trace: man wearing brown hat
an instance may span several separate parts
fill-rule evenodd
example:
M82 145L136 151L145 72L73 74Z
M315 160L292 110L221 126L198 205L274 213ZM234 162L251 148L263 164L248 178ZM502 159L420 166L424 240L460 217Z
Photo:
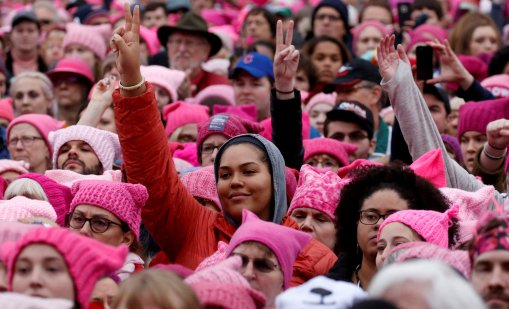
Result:
M189 12L182 16L176 26L163 26L158 29L157 34L162 46L166 46L170 68L187 72L193 86L192 93L193 96L201 90L211 85L224 84L229 84L228 77L205 71L202 69L201 64L217 53L221 49L222 45L221 39L215 34L208 32L208 28L206 22L199 15Z

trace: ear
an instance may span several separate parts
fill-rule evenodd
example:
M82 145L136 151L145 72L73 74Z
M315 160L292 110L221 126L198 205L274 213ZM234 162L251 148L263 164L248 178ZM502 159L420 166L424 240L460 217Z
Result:
M371 89L372 97L373 95L371 103L370 101L370 106L377 106L379 102L381 99L383 90L382 89L380 85L376 85Z
M129 247L134 242L135 238L135 236L133 232L131 231L129 231L123 234L123 236L122 243L128 246Z
M374 152L376 148L376 140L373 138L372 140L371 138L369 150L369 155L371 156Z

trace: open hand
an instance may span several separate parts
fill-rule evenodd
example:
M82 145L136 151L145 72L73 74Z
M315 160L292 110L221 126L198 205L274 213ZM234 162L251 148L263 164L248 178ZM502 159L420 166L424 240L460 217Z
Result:
M94 104L99 104L109 106L112 104L112 94L115 88L115 80L112 76L101 80L96 84L92 90L91 99L90 97L90 102Z
M487 126L487 134L488 144L494 148L501 149L505 149L509 144L509 120L505 119L499 119L489 123Z
M400 58L404 62L410 64L409 60L401 44L397 45L397 52L394 46L395 37L393 33L392 35L384 37L377 48L377 55L379 68L379 72L385 81L391 80L394 76L398 67Z
M276 50L274 60L274 66L275 88L283 92L293 91L295 82L294 77L296 76L300 55L298 50L292 44L294 22L290 21L288 24L288 28L286 31L286 36L283 41L283 24L281 20L277 21L276 42Z
M139 56L140 52L139 40L140 24L140 16L139 5L136 4L132 16L129 5L126 1L124 5L125 21L126 19L125 25L116 29L110 41L111 50L116 54L116 65L120 75L120 81L123 86L131 86L140 82L142 78L141 76Z

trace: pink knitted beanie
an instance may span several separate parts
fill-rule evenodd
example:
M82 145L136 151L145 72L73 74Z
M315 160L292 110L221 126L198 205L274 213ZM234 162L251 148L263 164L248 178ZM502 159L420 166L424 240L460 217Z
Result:
M92 26L88 26L75 23L68 23L66 26L67 31L61 46L65 49L68 46L72 44L78 44L92 51L96 57L101 60L105 59L107 47L105 41L96 27Z
M20 174L24 174L30 172L28 171L29 167L29 164L23 161L18 161L6 159L0 159L0 174L4 173L5 172L12 171Z
M53 153L53 149L52 145L49 141L48 137L50 132L55 131L61 128L65 125L65 121L59 121L50 116L41 114L26 114L15 118L13 121L11 121L7 129L7 140L9 140L11 131L14 126L20 123L27 123L31 125L36 128L39 133L40 133L51 153Z
M45 201L35 200L29 199L23 196L16 196L9 200L4 200L0 201L0 222L5 222L18 221L19 219L39 217L37 218L45 218L51 221L56 222L57 218L57 214L51 204Z
M251 288L248 282L239 272L242 262L241 258L234 256L218 264L195 273L185 279L185 282L191 286L196 293L203 306L218 306L222 308L229 308L233 309L240 308L264 308L266 300L264 295L260 292Z
M222 114L226 114L238 116L240 118L248 120L253 122L257 122L257 108L256 104L246 104L235 106L231 105L221 105L217 104L213 106L213 115Z
M60 184L49 178L43 175L34 173L30 173L19 176L18 179L25 178L31 179L37 182L41 186L44 191L49 202L53 207L57 215L56 223L60 226L65 226L65 217L69 211L69 207L72 200L72 196L70 188Z
M298 255L301 251L311 240L312 236L306 233L289 228L284 226L261 220L254 214L248 210L244 209L242 213L243 217L242 223L233 235L230 241L227 256L231 255L234 249L243 243L249 241L253 241L258 242L268 247L276 256L282 270L284 278L284 289L287 289L291 280L293 269L293 265Z
M350 144L341 142L334 139L328 138L316 138L312 139L306 139L303 141L304 149L304 161L306 161L315 155L326 154L336 159L341 166L345 166L349 164L349 156L354 155L357 148L357 146Z
M487 89L497 98L502 98L509 97L509 75L505 74L498 74L500 75L495 75L485 78L481 83L482 86Z
M141 73L145 80L163 89L171 96L170 103L178 100L177 90L176 83L172 83L172 79L174 79L176 74L182 73L181 71L175 70L170 69L162 66L156 65L152 65L148 66L140 66Z
M305 111L309 114L313 108L314 107L318 104L325 104L329 105L332 109L336 101L337 93L334 92L330 94L326 94L322 92L312 96L308 102L305 107Z
M443 160L442 151L440 148L438 149L431 150L426 153L422 155L412 163L409 167L416 174L432 183L434 187L438 188L442 188L447 186L447 184L444 161Z
M370 27L374 28L379 31L380 35L381 39L382 38L388 35L392 32L387 26L376 20L366 20L361 23L355 27L351 29L351 31L353 38L353 43L354 49L356 48L358 40L359 40L361 34L366 28Z
M457 215L459 206L455 206L444 213L434 211L422 210L404 210L396 212L385 219L378 230L377 239L378 240L384 227L393 222L399 222L407 226L413 230L427 242L446 248L449 248L448 231L451 224L451 219Z
M196 142L198 146L198 150L200 153L201 146L204 140L209 136L213 134L220 134L229 139L241 134L251 133L256 134L262 131L263 127L259 124L233 115L223 114L219 114L211 117L198 125L198 134Z
M143 26L140 26L140 37L146 45L149 53L149 56L152 56L156 54L160 49L160 43L157 37L157 32L151 29L149 29Z
M118 170L110 170L106 171L101 175L85 175L77 173L73 171L67 170L47 170L44 175L49 178L66 187L71 188L74 183L85 180L101 180L120 183L122 180L122 171Z
M466 131L473 131L486 134L486 128L489 122L503 118L509 118L509 98L504 98L500 99L478 102L468 102L460 107L459 112L458 137L459 139Z
M222 212L221 204L218 197L216 185L215 181L214 170L213 166L208 166L191 172L186 174L181 178L181 182L194 197L198 197L214 203L218 211Z
M209 110L207 106L199 105L193 105L185 103L180 101L181 102L175 102L164 107L163 112L163 117L167 122L165 130L167 137L170 137L176 129L184 125L191 123L199 123L205 121L209 118Z
M338 205L341 189L346 183L346 181L342 181L337 174L330 171L320 171L306 164L301 168L298 186L290 205L288 212L289 216L296 208L311 208L322 212L329 216L334 222L336 219L334 212Z
M53 147L53 168L56 169L58 156L61 147L67 142L76 140L83 141L90 145L101 163L104 170L111 170L113 166L114 161L121 157L120 141L119 143L118 135L107 131L84 125L75 125L56 131L49 135L49 139L52 143Z
M145 187L140 184L117 183L106 181L93 181L85 180L74 184L71 189L74 196L70 206L70 212L73 212L78 205L85 204L96 206L104 209L110 212L128 225L129 229L135 234L137 239L139 238L141 219L141 211L148 198L148 193Z
M39 228L31 231L22 236L17 242L14 249L9 257L8 277L9 287L12 291L12 286L14 274L14 268L17 258L24 249L32 244L46 244L52 246L61 254L67 265L69 273L73 281L76 293L76 299L80 304L82 308L88 308L89 300L94 287L98 279L121 268L128 253L128 248L124 245L115 248L95 240L70 231L63 228Z
M235 105L234 93L232 85L211 85L198 92L194 99L195 104L201 105L205 99L215 97L223 99L229 105Z

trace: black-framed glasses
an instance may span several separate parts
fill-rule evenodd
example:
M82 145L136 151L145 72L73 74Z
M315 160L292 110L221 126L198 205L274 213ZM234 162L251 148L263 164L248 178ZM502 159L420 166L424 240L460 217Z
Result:
M355 131L350 133L346 134L345 133L337 132L330 136L330 138L343 142L344 141L347 136L350 142L359 142L369 137L368 136L367 134L362 132L363 131Z
M86 222L89 222L90 229L95 233L103 233L107 231L111 225L117 225L125 232L129 229L123 224L117 223L102 217L98 216L92 216L90 219L80 214L73 213L69 213L67 220L69 227L76 229L80 229L84 226Z
M234 253L231 255L241 257L242 261L242 268L246 268L249 264L251 260L253 264L253 268L257 271L264 273L269 273L279 268L279 266L270 260L265 258L251 258L243 254L239 253Z
M43 140L43 138L42 137L30 136L23 136L21 137L17 137L11 138L8 142L8 146L11 147L16 147L17 143L21 141L21 143L24 147L31 146L35 140Z
M330 14L317 14L317 16L315 18L316 20L323 21L323 20L328 19L333 22L336 22L342 19L340 18L342 17Z
M216 148L218 151L220 147L222 147L223 144L218 145L208 144L203 144L202 147L201 152L204 154L212 154Z
M381 214L375 211L371 210L362 210L360 211L359 212L359 220L362 224L369 225L374 225L378 223L381 218L385 219L389 216L393 214L398 211L390 211L385 214Z

